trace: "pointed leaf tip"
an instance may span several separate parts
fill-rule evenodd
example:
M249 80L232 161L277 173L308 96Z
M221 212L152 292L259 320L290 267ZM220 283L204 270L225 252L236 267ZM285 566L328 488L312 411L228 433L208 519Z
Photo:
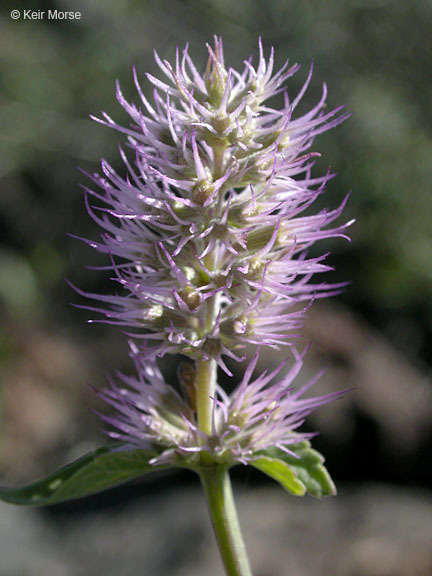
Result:
M168 468L168 466L153 466L148 462L157 455L141 450L123 450L115 449L111 446L99 448L40 480L19 488L7 487L0 487L0 500L17 505L30 506L44 506L75 499L90 495L105 490L154 471Z

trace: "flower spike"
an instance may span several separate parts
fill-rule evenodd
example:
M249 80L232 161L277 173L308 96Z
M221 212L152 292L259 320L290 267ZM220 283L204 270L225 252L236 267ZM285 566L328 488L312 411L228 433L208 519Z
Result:
M312 66L302 87L292 100L284 83L300 66L287 63L275 74L273 51L267 59L260 39L258 66L247 60L241 72L225 66L221 38L215 37L213 47L208 46L209 58L205 73L200 75L185 47L174 66L154 55L165 80L146 75L154 88L152 104L144 94L134 67L133 76L141 105L127 101L117 84L117 99L132 121L131 126L123 127L105 115L98 121L124 134L135 155L133 162L121 151L127 174L122 178L103 160L102 165L103 177L91 177L99 192L88 190L99 206L86 202L89 214L104 231L101 241L88 243L96 249L109 254L116 260L116 279L125 291L110 299L116 309L111 312L104 307L99 311L109 322L116 321L133 329L144 356L152 358L168 351L182 354L194 359L212 357L225 369L224 350L233 350L246 344L275 346L292 344L293 331L301 327L303 302L337 293L342 286L313 281L314 276L329 270L322 256L308 258L305 251L322 238L345 237L345 229L351 222L331 228L329 224L342 213L344 202L338 209L313 214L308 210L316 198L323 194L331 174L312 178L311 171L317 153L309 151L316 136L340 123L348 116L339 108L325 112L326 86L318 103L302 116L295 116L295 110L311 82ZM265 102L280 90L284 91L285 104L282 110L269 108ZM210 304L214 308L213 319L206 320Z

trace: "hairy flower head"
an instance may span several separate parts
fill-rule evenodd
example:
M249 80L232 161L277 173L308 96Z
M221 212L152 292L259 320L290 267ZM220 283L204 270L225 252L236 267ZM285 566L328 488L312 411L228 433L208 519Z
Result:
M291 446L315 436L315 434L298 431L307 416L318 407L342 396L344 390L321 396L305 397L305 393L320 377L321 373L299 388L295 388L293 383L303 364L303 356L294 350L295 361L286 374L281 376L285 362L270 372L263 371L257 378L252 378L258 357L258 352L248 365L241 382L230 395L217 385L213 405L211 434L206 434L198 428L193 396L180 377L180 392L167 384L154 361L144 361L135 344L131 342L131 353L137 372L136 377L117 373L118 384L110 378L110 387L100 392L99 396L116 410L112 416L101 415L102 419L110 426L109 435L122 443L123 449L138 448L157 454L151 464L169 464L192 467L200 464L200 454L206 452L212 461L232 465L237 462L247 464L268 448L275 447L289 454ZM194 387L192 375L188 380L188 385Z
M199 73L186 49L176 56L175 65L155 57L164 79L146 75L154 90L151 101L145 96L134 70L138 101L129 102L117 86L117 99L130 118L128 126L122 126L105 114L97 121L123 134L132 153L130 157L120 148L126 175L118 174L106 161L102 161L102 175L91 175L95 188L86 190L86 205L91 216L103 230L100 241L88 241L93 248L110 256L115 281L120 287L118 295L83 294L104 304L90 309L103 313L104 321L132 328L142 356L149 359L169 353L180 353L194 359L214 359L226 370L223 355L242 360L245 345L280 347L291 343L311 300L336 293L342 286L314 281L315 275L329 270L324 255L310 258L306 250L318 240L343 235L347 224L332 227L332 223L341 213L344 206L310 215L304 213L324 189L332 175L312 176L311 171L317 153L309 151L316 136L342 122L348 115L340 108L326 111L326 86L317 105L301 116L295 111L311 80L312 68L300 92L293 97L285 83L300 67L286 63L279 71L273 72L273 50L266 59L260 41L258 65L246 60L241 72L225 66L221 40L216 38L204 74ZM284 97L281 109L270 108L265 101L279 93Z

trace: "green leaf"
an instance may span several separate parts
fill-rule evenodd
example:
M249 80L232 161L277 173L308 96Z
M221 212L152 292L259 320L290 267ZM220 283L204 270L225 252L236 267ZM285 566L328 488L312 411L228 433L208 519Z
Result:
M156 455L142 450L123 451L106 446L99 448L40 480L25 486L17 488L0 488L0 500L19 505L32 506L48 505L89 495L107 489L136 478L150 472L167 468L167 466L151 466L148 461Z
M302 482L299 481L296 476L287 464L285 464L282 460L265 456L259 458L250 462L250 464L275 480L281 484L281 486L294 495L304 495L305 491L305 487Z
M328 472L323 464L324 460L323 456L311 447L309 441L305 441L286 447L295 454L297 458L287 453L280 449L273 447L261 452L258 461L264 457L272 461L284 464L289 471L289 476L280 480L275 473L268 472L261 467L261 470L276 480L285 488L294 494L302 495L306 492L315 497L319 498L336 494L336 488ZM294 492L287 487L286 483L292 483L292 476L303 487L303 491ZM278 465L278 473L283 473L283 469ZM251 461L250 464L255 466L256 461Z

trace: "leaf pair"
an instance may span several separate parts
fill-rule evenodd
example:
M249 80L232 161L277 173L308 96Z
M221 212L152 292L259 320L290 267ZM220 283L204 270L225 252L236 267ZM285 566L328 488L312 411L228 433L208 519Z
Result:
M90 495L140 477L148 473L172 467L168 465L152 465L148 463L156 454L140 450L125 450L109 447L101 447L43 479L20 488L0 488L0 499L13 504L31 506L49 505ZM277 448L271 448L260 453L257 459L249 463L278 482L288 491L295 495L304 495L306 492L316 497L334 495L336 491L333 483L323 464L324 459L320 454L311 448L309 442L305 441L289 447L297 457L292 456Z

